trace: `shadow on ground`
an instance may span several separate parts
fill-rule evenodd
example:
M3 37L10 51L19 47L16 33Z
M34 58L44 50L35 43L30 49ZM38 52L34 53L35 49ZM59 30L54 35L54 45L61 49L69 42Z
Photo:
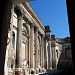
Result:
M66 70L59 70L52 72L45 73L43 74L38 74L41 75L74 75L72 70L68 70L70 69Z

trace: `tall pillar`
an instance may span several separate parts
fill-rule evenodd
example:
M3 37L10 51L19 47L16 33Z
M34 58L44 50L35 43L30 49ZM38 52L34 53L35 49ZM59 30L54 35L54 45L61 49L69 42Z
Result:
M36 27L35 32L35 68L38 68L38 29Z
M17 37L17 46L16 59L16 65L17 69L19 67L21 67L21 50L22 38L22 31L23 19L22 15L19 15L18 20L18 24Z
M35 26L31 25L30 30L30 67L33 68L34 68L34 27Z
M42 35L42 60L41 63L43 69L44 67L44 37Z
M49 64L48 61L48 41L46 39L46 60L47 70L49 66L47 65Z
M39 60L40 57L39 54L40 49L38 52L39 46L38 40L39 42L38 37L38 30L39 29L35 28L35 66L36 74L40 73L39 72L39 68L38 68L40 63Z
M41 35L41 52L40 50L41 54L41 58L40 63L41 63L41 67L44 67L42 66L43 64L43 37Z
M38 59L39 61L38 66L40 67L41 66L42 54L42 50L41 52L42 48L42 46L41 37L39 33L39 47L38 51L39 49L38 53L39 51L38 55Z
M52 69L52 54L51 45L51 41L48 41L48 68Z
M30 68L30 58L31 56L30 55L31 51L30 44L31 46L30 41L30 31L31 33L30 29L30 25L29 27L29 31L28 35L29 33L28 44L29 56L28 60L29 64L29 70Z
M45 45L44 49L45 47L44 52L44 65L45 69L48 69L48 53L47 46L48 48L48 43L45 37L44 43L45 41Z
M55 47L52 47L52 68L57 68L56 63L56 52ZM54 43L55 45L55 42Z
M45 60L45 54L46 54L45 50L46 46L45 48L46 44L45 43L45 38L43 34L42 39L42 72L46 72L45 67L45 62L46 58ZM46 60L46 62L47 62L47 61Z

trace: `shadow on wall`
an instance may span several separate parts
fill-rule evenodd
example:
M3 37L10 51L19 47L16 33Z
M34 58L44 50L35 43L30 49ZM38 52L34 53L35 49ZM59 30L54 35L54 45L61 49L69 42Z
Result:
M72 75L73 75L73 69L72 58L71 49L72 48L68 47L67 48L66 47L64 51L63 49L59 58L57 66L57 70L64 70Z

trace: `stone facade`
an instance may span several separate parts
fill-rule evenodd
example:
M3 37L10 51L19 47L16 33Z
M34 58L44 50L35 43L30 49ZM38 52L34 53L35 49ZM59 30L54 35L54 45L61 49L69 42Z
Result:
M11 70L8 66L8 62L7 64L9 58L12 58L10 57L9 56L8 58L8 53L10 53L10 55L11 57L11 51L13 55L13 52L10 50L12 50L11 47L11 43L8 42L11 42L11 39L8 39L11 38L10 34L11 36L11 31L13 31L9 29L9 26L12 30L12 25L10 25L10 19L11 11L10 13L12 6L12 4L16 4L24 1L30 1L28 0L13 0L15 1L11 0L8 0L4 1L6 0L1 0L0 3L0 9L1 7L0 14L0 27L1 25L0 29L0 33L1 37L0 42L1 46L0 47L0 68L1 66L0 71L0 75L4 75L4 67L5 69L5 74L9 75L8 74L8 69ZM75 47L73 43L75 43L75 41L73 40L75 33L74 34L74 29L73 29L75 21L73 20L75 20L74 17L74 11L71 11L74 9L74 5L75 5L74 1L72 1L66 0L67 6L68 15L69 19L68 17L69 21L69 24L71 37L72 49L72 55L74 59L74 47L75 49ZM8 36L9 37L7 40L7 34ZM5 68L4 65L4 61L5 63ZM73 59L73 64L74 62L74 61ZM7 51L6 49L7 46ZM9 64L11 63L10 61ZM13 34L14 36L14 33Z
M70 41L70 37L65 37L67 38L61 39L62 41L62 48L61 53L58 64L58 68L68 68L72 69L73 68L72 59L71 44Z
M31 73L30 74L36 73L37 74L41 73L46 72L46 69L51 68L52 64L53 63L49 63L52 61L52 58L50 58L51 50L51 45L50 47L51 43L48 41L51 39L47 39L51 36L50 35L48 36L44 34L48 33L45 31L47 30L42 23L33 10L28 3L23 3L21 4L22 3L15 5L12 6L11 13L10 28L8 33L7 46L6 52L5 67L4 69L5 75L13 75L17 74L24 75ZM51 29L47 26L49 30ZM50 34L50 31L47 32Z
M61 39L57 38L53 35L51 35L51 31L49 26L44 26L38 17L28 3L19 3L21 4L13 5L11 11L10 27L8 31L7 47L6 51L5 62L4 71L5 75L14 75L18 74L22 75L35 74L43 73L49 71L53 70L51 69L55 69L59 68L57 67L64 64L62 62L64 61L68 63L70 64L68 65L72 65L72 59L71 50L71 46L70 42L66 42L65 43L66 39Z
M51 35L51 43L52 57L52 68L55 69L61 69L72 68L73 67L72 64L72 57L71 48L70 37L62 38L56 38L55 35Z

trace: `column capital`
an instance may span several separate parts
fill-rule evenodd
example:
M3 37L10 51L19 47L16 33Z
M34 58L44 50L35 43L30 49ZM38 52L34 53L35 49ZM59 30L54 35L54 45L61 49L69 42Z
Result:
M30 23L30 27L34 27L34 24L32 23Z
M35 27L35 33L38 33L38 29L39 28Z
M19 20L23 19L23 15L21 13L18 17Z

